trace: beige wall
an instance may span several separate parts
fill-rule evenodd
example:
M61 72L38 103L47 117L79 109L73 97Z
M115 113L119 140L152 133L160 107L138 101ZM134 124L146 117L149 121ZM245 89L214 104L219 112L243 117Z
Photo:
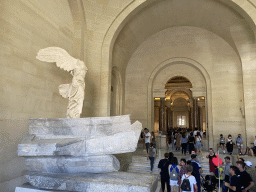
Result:
M49 46L60 46L72 54L84 60L89 70L86 76L86 85L84 106L82 117L89 116L110 116L111 84L112 67L115 66L119 72L118 83L122 88L120 99L121 113L131 113L133 120L140 120L145 126L149 122L148 97L147 82L151 80L150 72L166 59L177 57L186 57L194 60L204 67L209 74L212 100L207 102L212 102L211 115L213 127L212 134L217 135L220 130L231 127L235 134L239 132L246 135L251 142L255 133L256 122L254 115L256 111L256 100L255 77L256 69L255 42L256 4L255 0L236 0L208 1L197 0L193 1L180 0L170 1L173 5L178 7L164 15L165 5L160 6L153 0L121 0L92 1L76 0L61 1L51 0L38 1L26 0L2 0L0 7L0 24L1 28L0 39L0 73L1 77L0 92L0 125L1 129L0 138L1 149L0 162L0 191L8 191L9 186L12 189L23 181L19 177L24 171L22 159L17 157L17 145L28 131L28 118L47 117L65 117L67 101L59 96L57 87L61 84L70 82L71 76L54 65L38 61L34 58L39 49ZM169 34L172 40L160 35L160 39L164 40L162 49L155 49L159 44L155 39L164 29L176 26L192 26L199 27L194 31L179 31ZM70 9L70 5L76 1L80 6L72 6L73 13ZM126 104L133 103L138 105L133 109ZM246 123L246 133L242 121ZM149 46L141 49L142 44ZM136 82L131 79L136 76ZM173 28L169 30L176 30L179 28ZM76 13L80 11L78 18ZM79 18L84 22L78 22ZM79 41L80 47L75 41ZM149 4L151 8L147 11ZM207 32L199 28L204 28ZM141 107L140 111L137 106ZM135 50L138 54L134 54Z
M51 46L58 46L63 48L72 53L72 36L74 28L69 6L67 1L47 1L47 3L42 3L42 1L33 1L33 4L28 1L8 0L2 0L0 8L0 23L1 27L0 44L0 72L1 76L0 95L0 125L1 129L0 136L0 191L14 191L15 186L20 185L24 180L21 176L25 170L22 158L17 157L17 146L21 141L23 136L28 133L28 118L51 118L65 117L66 108L68 101L60 96L58 92L58 85L71 82L71 78L70 74L56 67L55 64L40 62L35 58L39 49Z
M242 87L242 78L241 63L237 55L230 45L216 35L208 31L199 28L191 27L177 27L164 30L156 34L144 42L135 52L129 61L126 72L125 96L126 102L125 113L130 114L133 121L139 119L146 127L148 119L147 108L148 102L147 98L148 82L153 70L162 62L171 58L189 58L199 63L206 70L210 77L212 98L212 109L213 129L213 135L216 136L221 132L226 136L229 132L227 128L232 127L232 131L235 135L240 131L244 136L245 132L244 121L240 112L240 101L243 94ZM201 88L207 86L201 71L188 64L177 64L168 64L162 69L158 73L154 78L153 85L153 89L163 89L167 81L174 76L183 76L187 78L191 81L193 88Z

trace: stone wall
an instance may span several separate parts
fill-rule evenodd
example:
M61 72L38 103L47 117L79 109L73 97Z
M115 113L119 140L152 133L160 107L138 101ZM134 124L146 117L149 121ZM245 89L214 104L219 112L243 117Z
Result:
M242 78L241 63L237 55L231 47L224 41L213 33L202 29L191 27L177 27L164 30L151 37L138 48L129 61L126 72L126 82L125 86L126 108L125 113L130 114L132 120L138 119L142 122L144 127L147 126L148 116L147 108L148 104L147 94L149 85L148 83L154 69L163 62L171 58L189 58L197 62L206 70L209 75L212 88L206 87L206 78L201 71L197 69L192 65L185 62L168 64L159 71L154 78L153 83L153 89L163 89L166 82L171 78L175 76L183 76L187 78L191 81L193 88L204 88L211 92L212 100L210 101L212 104L212 110L213 128L213 136L216 143L220 133L223 133L226 137L231 127L234 136L240 132L243 135L245 135L245 123L240 111L241 100L243 95L242 86Z
M28 118L57 118L65 117L68 101L60 96L58 92L58 85L65 83L70 83L72 79L70 74L58 68L52 63L46 63L36 60L36 53L41 49L50 46L58 46L63 48L72 53L72 49L73 41L72 37L74 28L69 6L67 1L42 1L2 0L0 7L0 23L1 27L0 44L0 72L1 76L0 95L0 146L1 150L0 157L0 191L6 192L9 191L14 191L15 186L19 185L25 180L21 176L24 172L23 159L17 156L17 146L21 141L23 136L28 133Z

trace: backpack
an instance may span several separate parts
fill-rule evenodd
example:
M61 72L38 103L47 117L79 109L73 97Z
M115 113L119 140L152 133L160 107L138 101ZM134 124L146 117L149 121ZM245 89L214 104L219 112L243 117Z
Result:
M149 148L149 153L148 151L149 157L153 157L155 153L153 149L155 148Z
M184 174L185 178L182 183L181 186L181 190L184 191L191 191L191 189L190 182L188 178L190 176L186 177Z
M178 180L178 175L179 171L177 167L178 166L174 167L172 166L170 169L170 180Z

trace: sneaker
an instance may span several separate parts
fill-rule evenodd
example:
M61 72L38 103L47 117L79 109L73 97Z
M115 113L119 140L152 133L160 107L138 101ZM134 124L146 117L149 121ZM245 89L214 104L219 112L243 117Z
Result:
M223 152L225 155L225 150Z

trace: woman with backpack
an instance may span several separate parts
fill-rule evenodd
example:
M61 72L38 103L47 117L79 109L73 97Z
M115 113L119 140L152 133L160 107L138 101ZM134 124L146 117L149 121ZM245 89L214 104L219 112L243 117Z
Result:
M179 192L178 177L178 175L180 171L180 166L178 165L178 161L176 157L174 157L170 160L170 164L168 168L170 178L170 182L171 192Z

